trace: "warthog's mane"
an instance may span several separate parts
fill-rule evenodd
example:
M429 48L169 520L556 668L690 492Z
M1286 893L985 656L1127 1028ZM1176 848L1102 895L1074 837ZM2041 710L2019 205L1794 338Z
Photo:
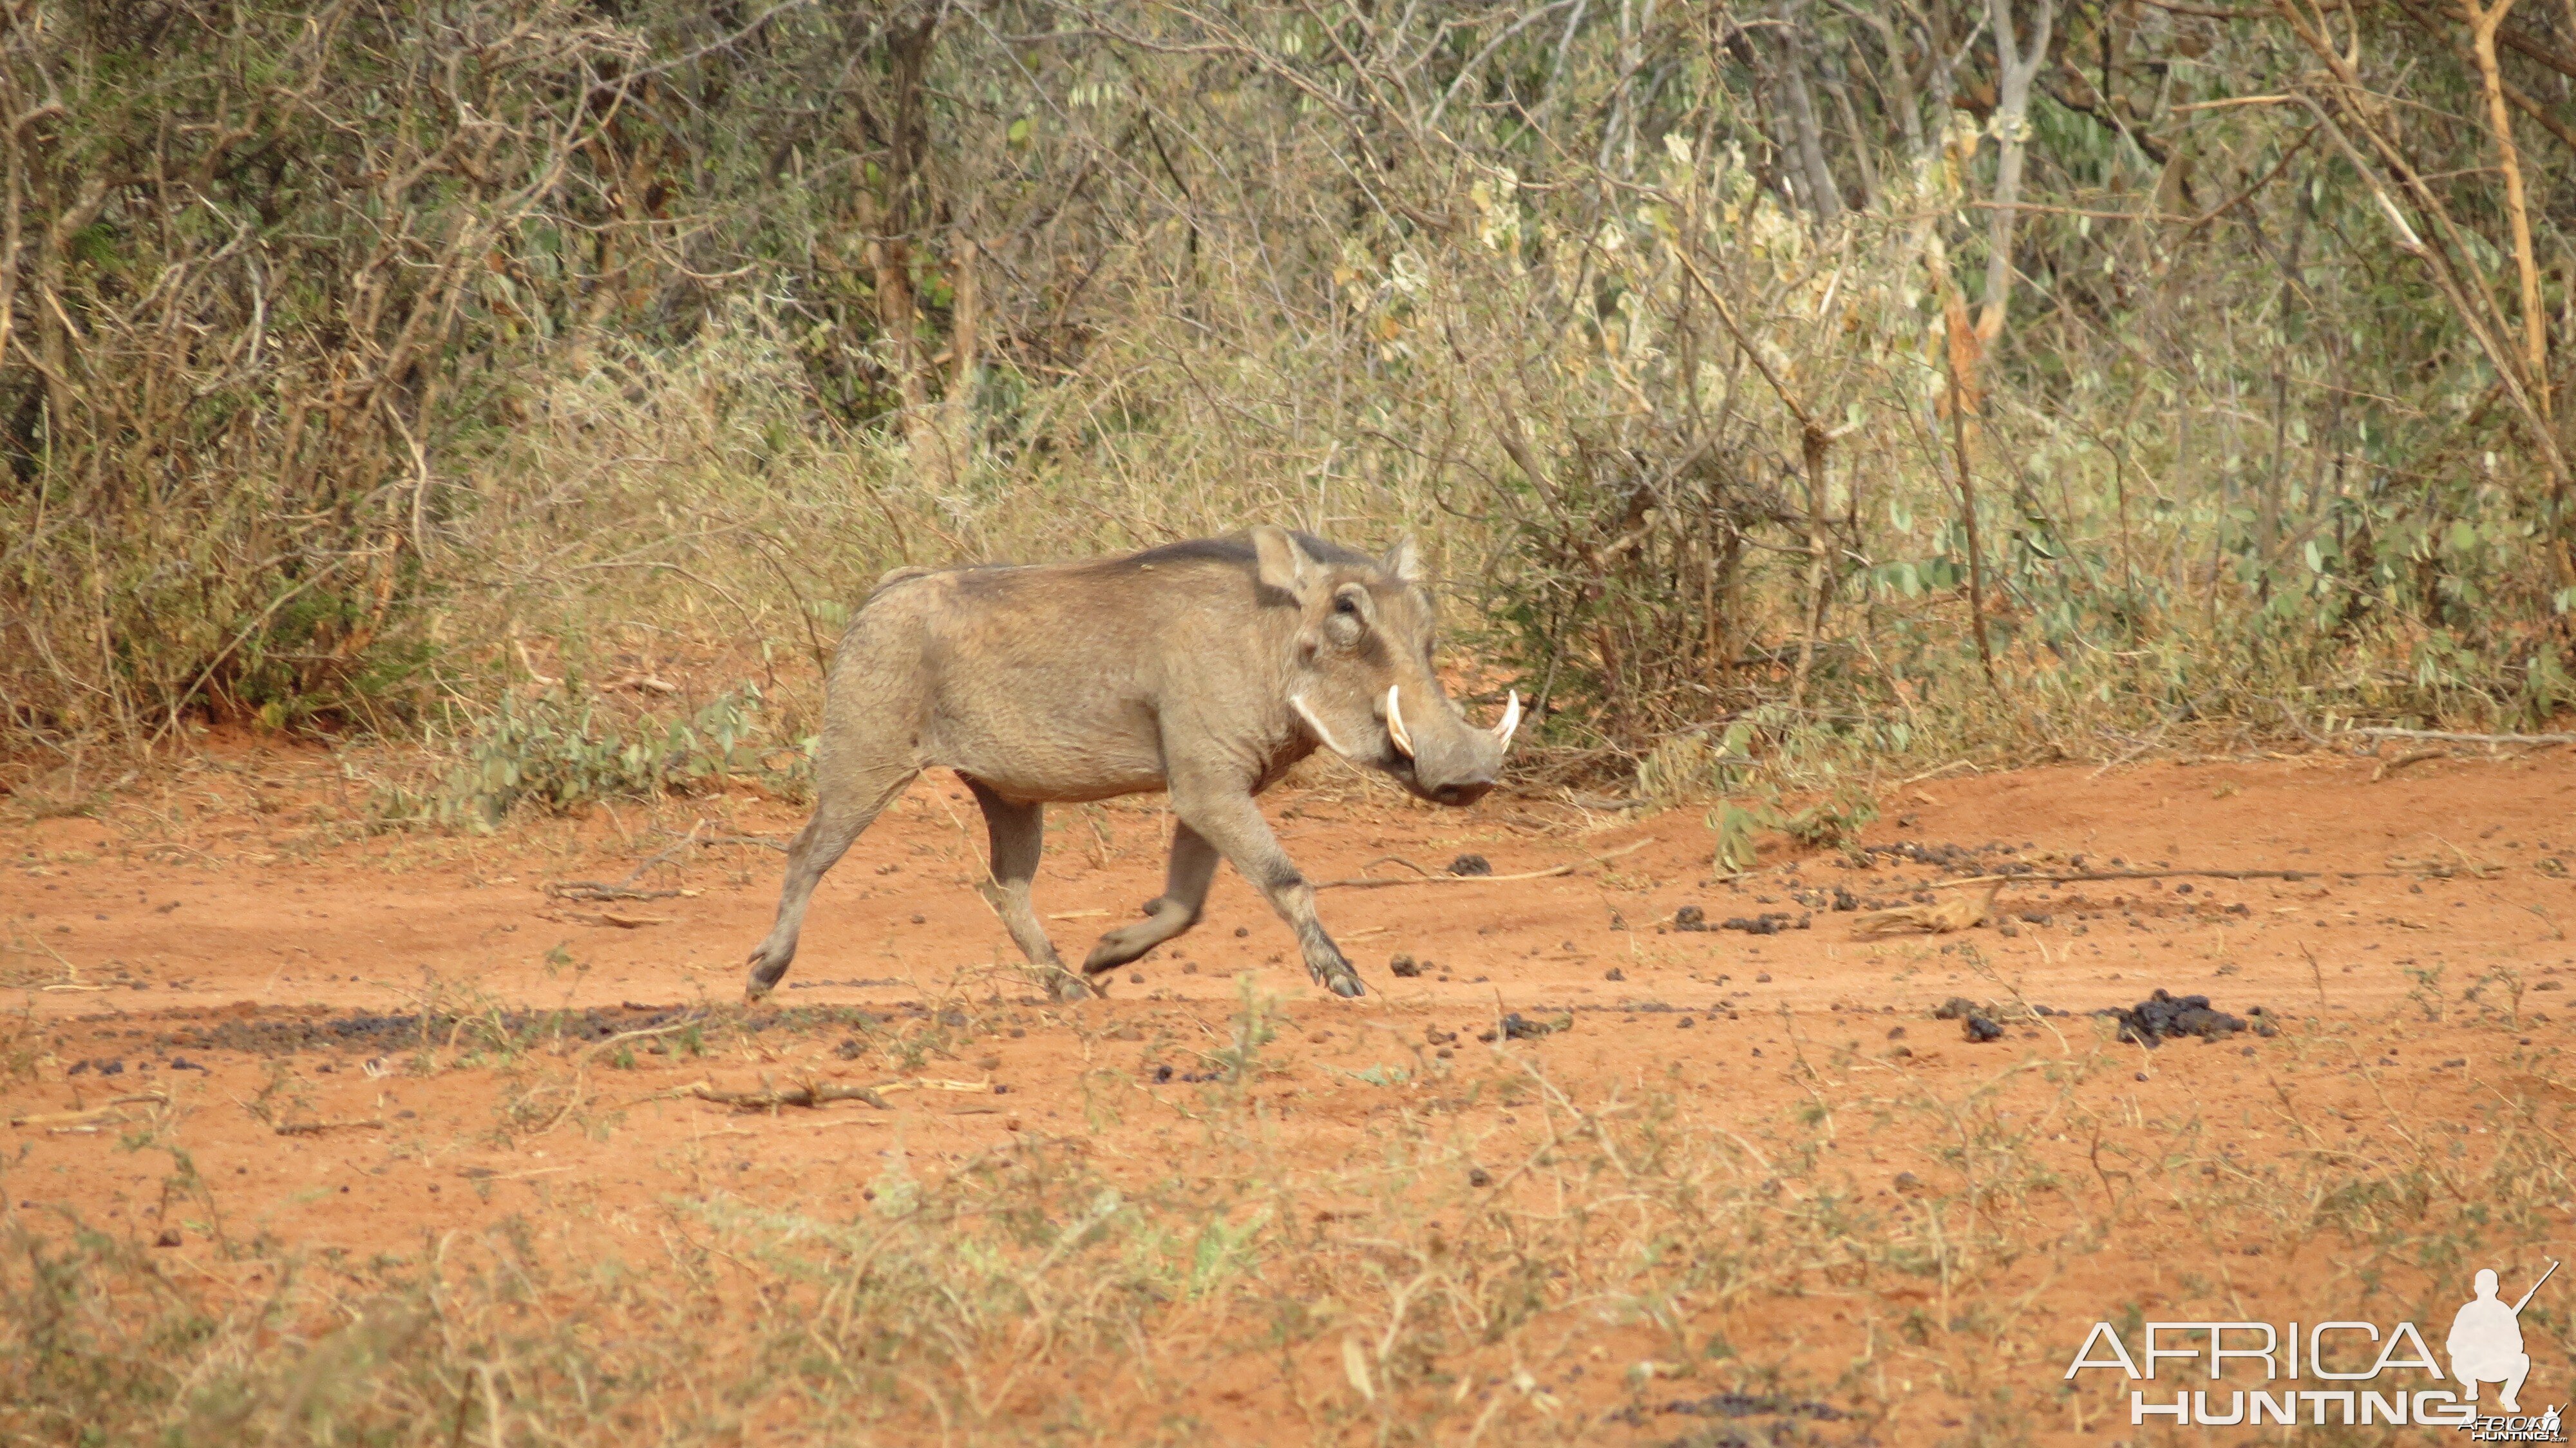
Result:
M1182 541L1102 561L1101 567L1125 570L1184 562L1222 562L1250 568L1257 567L1257 553L1248 533ZM1368 555L1301 531L1291 534L1309 558L1327 565L1378 568L1380 561Z

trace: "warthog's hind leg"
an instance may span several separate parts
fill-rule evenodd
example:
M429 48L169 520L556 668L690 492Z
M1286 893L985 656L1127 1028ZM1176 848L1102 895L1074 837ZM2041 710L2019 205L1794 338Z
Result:
M817 768L818 801L815 814L790 844L781 896L772 931L751 954L745 997L754 1002L768 994L786 972L796 953L803 919L815 887L877 816L918 775L918 769L905 764L851 782Z
M1175 826L1165 889L1161 896L1146 904L1147 919L1105 933L1090 951L1082 967L1086 975L1101 973L1139 958L1157 946L1187 931L1199 920L1219 857L1217 849L1185 821Z
M1032 907L1030 890L1044 847L1043 805L1035 803L1018 804L1007 801L976 779L964 780L983 810L988 828L990 863L988 878L977 887L1020 949L1045 979L1050 993L1059 999L1079 999L1087 993L1080 979L1067 971Z
M1315 910L1313 889L1278 842L1247 788L1238 787L1194 787L1175 779L1172 788L1173 808L1183 821L1225 857L1244 878L1263 891L1277 913L1295 929L1308 970L1315 981L1341 997L1357 997L1366 991L1346 957L1323 930Z

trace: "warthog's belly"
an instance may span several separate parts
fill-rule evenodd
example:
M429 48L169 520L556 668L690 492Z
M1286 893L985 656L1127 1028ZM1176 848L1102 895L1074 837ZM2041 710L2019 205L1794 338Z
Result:
M1167 783L1159 738L1149 710L1121 710L1107 718L1079 706L1063 711L1043 712L986 698L972 713L934 713L926 761L971 776L1012 801L1081 802L1163 789Z

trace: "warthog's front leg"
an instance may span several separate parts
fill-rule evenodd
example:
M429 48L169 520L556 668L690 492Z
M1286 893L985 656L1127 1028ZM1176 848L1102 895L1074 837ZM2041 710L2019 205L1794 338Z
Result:
M1144 907L1149 918L1105 933L1090 951L1082 969L1086 975L1101 973L1136 959L1192 927L1199 920L1218 860L1218 851L1185 821L1175 825L1164 893Z
M1278 842L1247 789L1240 786L1191 787L1175 779L1171 796L1175 813L1228 860L1245 879L1263 891L1278 914L1295 929L1306 966L1314 980L1341 997L1355 997L1366 992L1353 967L1323 929L1314 909L1314 891Z

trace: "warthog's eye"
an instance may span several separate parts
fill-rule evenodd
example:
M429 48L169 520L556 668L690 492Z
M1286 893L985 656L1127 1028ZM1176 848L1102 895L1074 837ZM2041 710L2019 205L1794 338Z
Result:
M1348 596L1336 597L1334 608L1335 614L1345 616L1356 616L1359 611L1356 601Z

